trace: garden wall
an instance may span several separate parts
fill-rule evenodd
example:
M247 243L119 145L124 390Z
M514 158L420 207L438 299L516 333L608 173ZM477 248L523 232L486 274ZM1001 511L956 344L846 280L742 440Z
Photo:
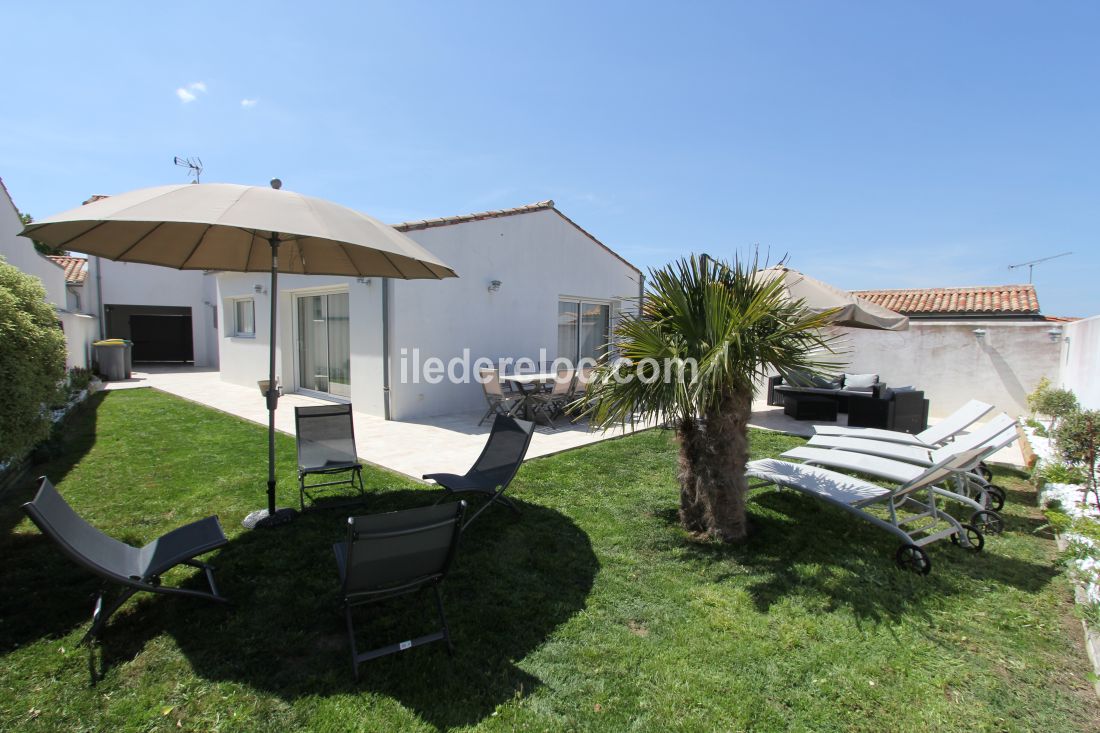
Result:
M96 338L98 329L98 320L93 316L66 312L58 313L65 335L67 352L66 365L69 370L75 367L84 368L91 368L91 345Z
M1061 348L1061 362L1060 385L1071 390L1075 393L1082 408L1095 410L1100 408L1100 315L1083 320L1062 325L1064 336Z
M909 331L890 332L842 328L843 337L852 351L846 371L854 373L877 373L889 386L911 385L924 391L930 402L930 416L943 418L972 398L985 401L1015 417L1028 413L1026 398L1042 377L1058 382L1060 345L1049 334L1054 324L1044 321L918 321L910 321ZM980 339L973 332L980 328L987 332ZM1098 352L1094 349L1091 358L1096 365ZM1100 336L1100 323L1095 331Z

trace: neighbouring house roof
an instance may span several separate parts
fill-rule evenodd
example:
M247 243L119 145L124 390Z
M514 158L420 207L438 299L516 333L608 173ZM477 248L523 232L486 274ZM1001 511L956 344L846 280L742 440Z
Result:
M399 231L406 232L465 223L530 213L547 210L554 212L584 235L613 256L637 272L642 273L639 269L561 212L557 209L553 200L546 200L534 203L512 208L406 222L390 225Z
M66 284L71 285L79 285L83 284L87 276L87 258L68 256L57 256L51 255L46 257L62 267L65 273Z
M915 318L995 316L1000 317L1010 316L1036 318L1040 316L1040 309L1034 285L1029 284L1016 285L980 286L949 288L879 290L856 290L853 294L902 314Z
M7 198L8 200L13 202L13 206L15 205L6 186L4 183L2 178L0 178L0 189Z

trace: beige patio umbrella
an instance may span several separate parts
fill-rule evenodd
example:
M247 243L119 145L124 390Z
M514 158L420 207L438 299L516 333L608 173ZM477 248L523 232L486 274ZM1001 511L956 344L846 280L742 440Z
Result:
M781 278L788 297L793 300L802 299L809 309L817 313L836 311L831 321L833 325L857 328L898 331L907 330L909 318L905 316L799 272L781 265L759 271L759 276L768 279Z
M104 198L28 225L20 234L62 248L119 261L189 269L271 273L269 385L266 395L269 417L268 509L250 513L245 526L268 525L291 519L293 509L275 509L275 477L274 418L278 400L275 351L278 273L429 279L457 277L453 270L409 237L368 216L335 203L279 189L282 183L274 179L269 188L231 184L181 184L142 189Z

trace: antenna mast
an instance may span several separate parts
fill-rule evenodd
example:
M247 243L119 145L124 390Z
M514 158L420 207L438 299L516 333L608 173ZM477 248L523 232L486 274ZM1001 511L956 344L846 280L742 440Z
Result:
M177 155L173 161L175 166L183 167L189 169L189 173L193 178L192 183L199 183L201 174L203 169L202 159L197 157L181 158Z
M1010 270L1025 266L1029 267L1029 284L1032 283L1033 270L1034 266L1043 262L1074 254L1070 251L1059 254L1008 266Z

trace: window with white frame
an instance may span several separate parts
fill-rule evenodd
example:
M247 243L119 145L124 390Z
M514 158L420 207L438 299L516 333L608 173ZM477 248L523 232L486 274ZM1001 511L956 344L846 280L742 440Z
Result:
M255 316L254 299L250 298L232 300L233 327L231 335L242 337L255 337Z
M569 359L575 364L582 359L599 359L606 351L610 340L611 304L607 302L591 301L580 299L560 298L558 304L558 357Z

